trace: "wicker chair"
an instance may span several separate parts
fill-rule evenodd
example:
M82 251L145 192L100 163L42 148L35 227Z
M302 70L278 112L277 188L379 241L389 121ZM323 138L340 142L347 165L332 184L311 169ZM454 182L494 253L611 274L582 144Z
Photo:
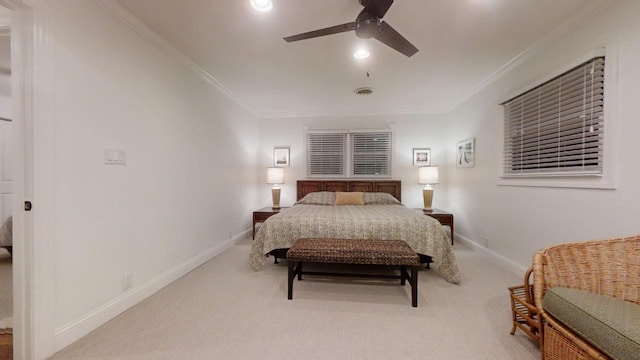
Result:
M548 288L559 287L583 290L598 294L605 295L639 304L640 292L640 235L635 237L564 244L547 248L536 253L533 260L534 276L534 302L544 324L543 329L541 350L543 359L609 359L609 357L594 346L573 332L563 324L555 319L542 308L542 300Z

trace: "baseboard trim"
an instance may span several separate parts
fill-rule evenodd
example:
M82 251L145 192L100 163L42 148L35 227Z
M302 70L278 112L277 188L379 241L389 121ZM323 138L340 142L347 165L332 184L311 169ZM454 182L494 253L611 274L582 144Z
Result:
M235 245L241 240L248 236L249 230L245 230L237 235L186 261L177 265L143 284L136 287L75 320L67 324L56 329L54 333L55 349L56 352L64 348L115 317L201 265Z
M519 278L524 276L524 274L528 268L490 249L485 247L474 241L466 237L456 233L455 238L455 242L460 242L468 246L480 251L485 254L490 261L504 269L519 277Z

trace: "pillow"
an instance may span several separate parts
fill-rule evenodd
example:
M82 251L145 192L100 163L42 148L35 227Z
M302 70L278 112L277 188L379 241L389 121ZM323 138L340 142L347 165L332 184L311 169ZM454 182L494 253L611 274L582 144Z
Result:
M363 198L363 192L336 192L335 205L364 205Z
M381 193L383 192L372 193L366 192L368 193L364 193L363 201L365 205L369 204L392 205L401 205L401 202L399 201L389 193Z
M300 200L295 203L296 204L319 205L334 205L336 196L334 192L323 191L325 192L315 192L309 193Z

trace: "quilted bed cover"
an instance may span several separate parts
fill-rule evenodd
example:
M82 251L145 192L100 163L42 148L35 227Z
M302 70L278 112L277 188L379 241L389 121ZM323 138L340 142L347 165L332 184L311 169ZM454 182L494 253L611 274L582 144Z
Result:
M0 227L0 247L5 247L12 246L12 216L9 216L3 223Z
M432 266L448 281L456 284L460 282L460 275L454 252L445 231L438 221L423 214L421 210L410 209L402 205L346 205L342 206L297 204L292 207L268 218L259 229L252 244L249 262L254 269L258 270L266 263L266 254L275 249L291 247L295 240L301 238L337 238L358 239L403 240L417 253L432 256L434 262Z

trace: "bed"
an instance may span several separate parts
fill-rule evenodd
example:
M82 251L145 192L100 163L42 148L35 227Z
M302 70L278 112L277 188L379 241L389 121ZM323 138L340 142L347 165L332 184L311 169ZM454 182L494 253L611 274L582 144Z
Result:
M9 216L3 223L0 227L0 248L5 248L12 255L12 216Z
M443 227L437 220L424 215L421 210L410 209L401 204L401 181L374 181L298 180L297 185L297 202L290 208L281 210L279 214L269 217L259 229L252 244L249 262L254 269L259 270L266 262L268 253L280 249L288 249L298 238L334 238L387 240L396 239L404 240L417 254L432 257L434 268L450 283L460 283L460 277L454 253ZM335 205L337 200L344 203L344 199L359 192L363 193L360 198L362 205L351 205L348 200L345 205Z

